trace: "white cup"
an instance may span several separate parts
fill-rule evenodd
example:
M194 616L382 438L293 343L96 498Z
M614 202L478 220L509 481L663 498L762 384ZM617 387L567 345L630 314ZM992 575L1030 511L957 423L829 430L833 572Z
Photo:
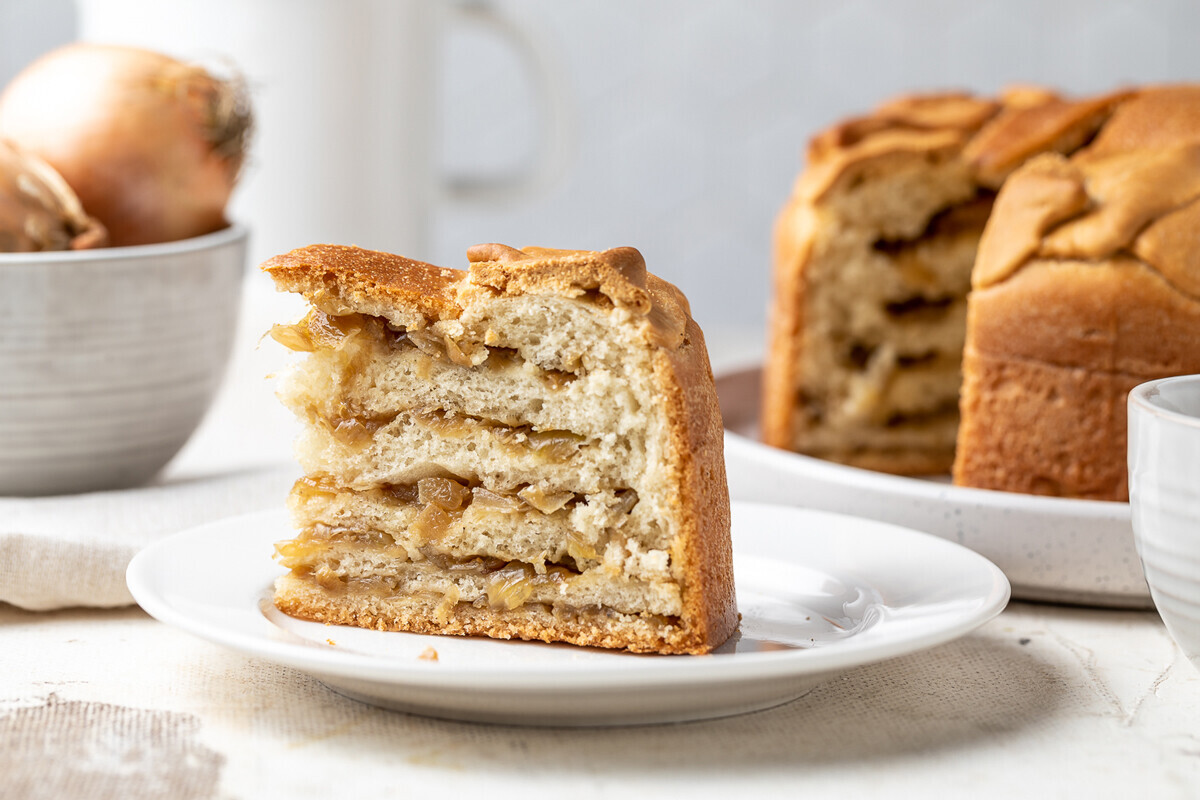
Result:
M1200 667L1200 376L1183 376L1156 380L1136 386L1128 397L1128 460L1131 510L1135 540L1151 596L1171 636L1193 663Z
M565 94L557 78L561 73L520 29L484 5L408 0L77 0L80 37L87 41L135 45L215 66L232 66L249 80L257 124L249 162L229 214L251 228L253 261L318 241L356 245L428 259L431 213L443 202L492 202L522 196L546 186L561 170L567 149ZM543 141L528 149L537 155L495 180L443 176L437 163L438 45L449 28L462 25L486 26L507 41L526 63L539 109L514 109L514 113L538 113Z

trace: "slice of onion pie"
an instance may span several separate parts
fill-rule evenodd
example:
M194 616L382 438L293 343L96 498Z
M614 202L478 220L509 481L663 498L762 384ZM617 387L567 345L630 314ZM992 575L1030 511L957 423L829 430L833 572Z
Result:
M722 428L704 339L678 289L648 273L640 254L630 247L592 253L494 245L471 247L467 273L352 247L317 245L275 257L262 265L280 289L302 293L313 306L302 322L274 327L272 336L291 349L308 353L284 378L279 396L304 422L296 453L306 474L295 486L289 500L298 536L277 546L279 561L291 570L276 583L275 603L285 613L314 620L386 630L530 639L662 653L704 653L723 642L736 627Z

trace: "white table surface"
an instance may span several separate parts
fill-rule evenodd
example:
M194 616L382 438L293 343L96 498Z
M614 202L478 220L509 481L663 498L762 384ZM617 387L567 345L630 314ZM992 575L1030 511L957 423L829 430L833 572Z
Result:
M406 797L526 798L535 797L639 797L661 792L720 797L1200 797L1200 673L1181 655L1154 612L1115 611L1014 603L999 617L968 636L934 649L845 672L800 699L778 708L722 720L674 725L588 730L518 728L440 721L380 710L341 697L302 673L238 655L160 624L136 608L35 613L0 604L0 797L113 798ZM264 378L282 359L277 347L253 348L268 320L288 317L297 306L274 294L254 275L229 377L207 421L168 472L173 475L208 474L287 461L293 428ZM717 370L752 359L760 347L755 333L709 330L709 344Z

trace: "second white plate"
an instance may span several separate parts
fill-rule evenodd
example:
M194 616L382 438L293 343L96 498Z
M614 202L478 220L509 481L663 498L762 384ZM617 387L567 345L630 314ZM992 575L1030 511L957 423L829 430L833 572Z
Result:
M562 645L384 632L301 621L279 613L270 602L272 582L283 570L271 560L273 542L292 536L284 511L236 517L180 533L152 545L134 557L127 574L129 588L142 608L159 620L238 651L304 671L342 694L373 704L424 715L474 721L567 726L641 724L717 717L770 707L798 697L842 670L921 650L961 636L998 614L1007 603L1010 588L1002 572L981 556L944 540L895 526L838 515L784 507L734 503L733 523L735 570L741 626L730 641L709 656L649 656Z
M749 369L718 376L717 387L726 429L725 448L731 496L740 500L788 504L856 515L916 528L965 546L987 557L1007 573L1016 598L1126 608L1153 608L1135 547L1128 503L1066 499L959 487L944 479L915 479L850 467L773 448L758 442L760 370Z

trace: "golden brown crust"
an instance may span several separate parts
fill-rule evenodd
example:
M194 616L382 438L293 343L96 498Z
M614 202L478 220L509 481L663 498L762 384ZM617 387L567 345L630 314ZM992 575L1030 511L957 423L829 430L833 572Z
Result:
M955 483L974 487L1117 501L1126 501L1124 398L1135 385L1154 378L1200 372L1200 353L1194 345L1200 328L1200 304L1177 293L1154 270L1131 258L1105 263L1036 261L1000 284L972 293L962 396L962 416L954 475Z
M845 120L818 134L809 144L808 159L811 166L832 159L841 159L844 154L861 152L854 149L877 139L892 141L885 135L898 132L957 133L964 136L982 126L997 110L997 104L990 100L978 98L964 93L942 93L925 95L907 95L895 98L879 106L870 114ZM880 147L872 147L870 151L879 151Z
M1042 362L990 357L969 348L964 357L963 413L954 472L955 484L985 489L1100 500L1124 501L1128 498L1125 462L1124 396L1143 379L1116 373L1096 372ZM1088 408L1086 416L1079 413L1081 408Z
M650 313L652 300L646 289L647 271L641 254L632 247L616 248L601 252L563 250L537 247L519 249L497 244L487 244L469 247L470 281L477 285L487 286L510 295L527 294L557 294L567 297L578 297L589 291L598 291L619 306L644 314Z
M954 473L956 484L1002 490L1123 501L1128 497L1125 476L1125 396L1136 384L1159 377L1200 372L1200 352L1195 345L1200 329L1200 303L1175 291L1158 272L1132 258L1118 258L1105 263L1033 261L1004 282L972 293L962 395L962 415Z
M401 323L409 327L424 327L425 320L455 319L461 311L456 299L457 287L467 274L462 271L438 267L393 254L342 245L314 244L272 258L262 264L261 269L270 275L279 289L301 294L315 306L331 313L338 313L339 307L379 315L382 309L391 309L404 315Z
M1029 264L1007 281L971 294L968 347L986 356L1022 361L1035 361L1098 372L1119 372L1144 375L1148 379L1167 375L1200 372L1200 349L1196 345L1200 324L1200 302L1176 291L1159 273L1138 260L1126 257L1102 262L1040 260Z
M672 351L660 351L654 367L666 411L676 482L680 489L677 511L680 515L681 533L671 559L679 564L682 573L683 635L679 644L689 652L706 652L725 641L738 626L730 536L730 510L723 450L723 427L714 382L702 332L694 321L689 321L683 345Z
M554 642L669 655L704 654L709 648L692 649L692 638L679 636L679 629L660 619L618 621L603 609L579 609L570 614L558 613L539 604L529 604L501 615L461 602L437 613L438 601L404 596L381 597L349 592L331 593L300 576L289 573L277 579L273 603L283 612L296 617L329 624L350 625L374 630L438 635L483 636L491 638Z
M1079 154L1078 160L1083 161L1136 150L1152 150L1200 142L1200 85L1164 85L1144 88L1127 94L1089 147Z
M1041 244L1043 235L1061 222L1086 210L1090 203L1080 172L1062 157L1047 153L1031 161L1015 180L996 199L988 225L981 240L972 276L973 288L981 288L995 284L1013 273L1019 266L1036 253Z
M1137 236L1154 220L1191 202L1200 195L1200 146L1183 146L1151 150L1140 150L1111 155L1101 160L1081 160L1078 164L1092 205L1088 213L1065 221L1044 236L1039 252L1053 258L1079 258L1102 259L1132 247Z
M1073 152L1085 144L1108 119L1117 103L1129 96L1127 91L1080 100L1067 100L1047 92L1032 94L1011 92L1005 96L1004 109L981 130L964 148L963 157L971 166L980 185L996 190L1014 170L1037 154L1050 152L1062 154Z
M1005 183L982 241L972 284L978 288L1002 281L1035 258L1100 260L1121 252L1141 250L1143 257L1181 287L1193 285L1200 263L1200 256L1180 228L1192 211L1168 223L1164 220L1200 199L1200 88L1171 87L1126 94L1092 144L1069 159L1047 155L1030 161ZM1146 232L1152 236L1144 246L1137 241Z
M656 346L674 348L681 343L691 313L686 297L675 286L647 272L640 252L629 246L600 252L564 250L536 247L518 249L495 243L471 246L468 251L469 272L431 265L393 254L350 246L314 244L268 259L260 267L271 276L279 290L298 293L323 310L337 315L348 310L381 316L406 327L421 328L435 321L459 318L474 294L468 288L476 286L508 295L545 294L576 298L595 291L616 305L648 321L651 340Z
M1157 269L1165 280L1184 294L1200 299L1200 198L1188 204L1165 214L1145 227L1131 246L1132 253L1141 260Z
M1000 108L995 102L960 93L946 93L931 95L911 95L898 98L879 107L872 114L847 120L816 135L810 143L807 152L807 167L798 180L794 195L811 203L818 203L829 196L852 185L869 172L886 171L889 165L915 153L921 153L931 159L944 158L959 151L973 132L985 123Z
M943 160L959 152L966 137L961 131L939 131L896 129L884 130L843 149L830 151L828 155L812 163L798 179L793 195L808 202L819 203L841 192L846 191L873 175L886 173L904 164L915 153L934 161Z
M885 102L878 107L874 116L885 121L890 125L922 129L948 129L969 132L977 130L998 111L998 104L991 99L981 98L965 92L944 92L932 94L909 94L900 96Z
M800 354L804 347L804 301L809 291L806 268L810 261L816 233L812 205L795 194L777 217L774 227L774 259L766 361L764 365L761 418L761 438L766 444L785 449L793 448L798 398L797 383Z

